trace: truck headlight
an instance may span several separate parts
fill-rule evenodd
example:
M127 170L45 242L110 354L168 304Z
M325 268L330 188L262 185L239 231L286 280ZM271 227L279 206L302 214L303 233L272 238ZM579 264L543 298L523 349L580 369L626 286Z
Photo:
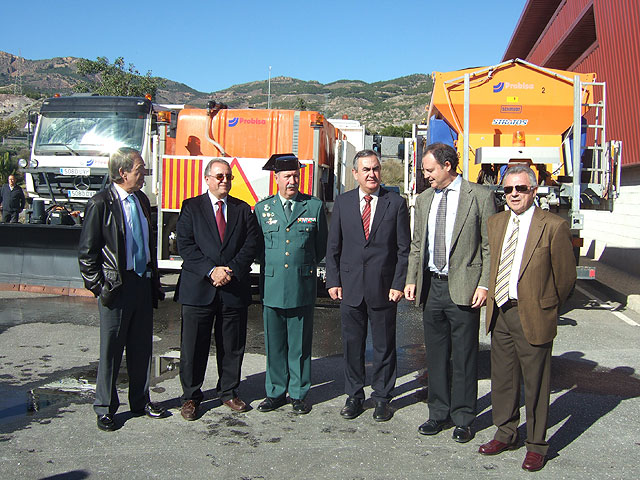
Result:
M31 168L37 168L38 166L38 161L35 159L31 159L29 162L30 169Z
M25 168L27 165L27 160L23 158L20 158L18 161L18 166L21 168Z

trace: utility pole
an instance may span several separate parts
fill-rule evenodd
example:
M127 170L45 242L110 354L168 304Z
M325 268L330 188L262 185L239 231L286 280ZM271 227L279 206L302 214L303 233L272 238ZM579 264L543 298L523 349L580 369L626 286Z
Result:
M268 102L267 109L271 109L271 71L272 67L270 65L268 68Z

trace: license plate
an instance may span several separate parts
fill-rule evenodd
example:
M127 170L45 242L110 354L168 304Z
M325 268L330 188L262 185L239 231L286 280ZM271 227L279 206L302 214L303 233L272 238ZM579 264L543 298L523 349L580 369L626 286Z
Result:
M98 192L90 190L68 190L68 197L73 198L90 198L94 196Z
M64 167L66 168L60 168L60 172L62 175L75 176L89 176L90 174L90 168L68 168Z

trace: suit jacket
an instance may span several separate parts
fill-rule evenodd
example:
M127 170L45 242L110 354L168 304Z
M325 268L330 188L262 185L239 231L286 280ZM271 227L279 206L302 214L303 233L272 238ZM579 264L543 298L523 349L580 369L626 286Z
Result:
M487 219L496 212L495 196L489 188L461 179L461 183L456 217L453 229L448 262L449 279L448 283L451 299L455 304L468 306L472 304L473 295L478 286L488 287L489 277L489 246L487 230ZM425 302L430 287L431 275L423 275L428 268L429 256L428 243L428 219L435 192L434 188L428 188L417 197L415 207L414 232L411 247L406 284L416 284L416 303L421 304Z
M264 199L255 206L255 213L264 238L264 252L261 256L261 297L264 305L275 308L289 309L315 304L317 284L317 265L325 257L327 238L327 222L322 201L309 195L298 192L289 221L286 219L282 203L277 194Z
M258 254L259 242L259 232L256 220L247 202L227 196L227 217L224 241L220 242L213 206L209 196L206 192L201 195L184 201L177 224L177 241L178 251L183 260L182 268L176 288L175 300L187 305L204 306L212 303L219 289L224 305L234 308L247 307L251 301L250 273L251 265ZM209 273L215 266L227 266L233 270L232 280L226 286L215 288L210 280Z
M552 341L556 337L557 327L558 309L570 294L576 280L576 263L571 240L571 235L568 223L558 216L535 207L524 250L518 279L518 312L526 339L530 344L539 345ZM495 291L496 277L504 238L511 211L503 211L489 218L489 241L491 253L491 264L489 290L487 301L486 323L487 333L492 330L498 310L495 304Z
M86 288L93 292L96 297L100 297L102 304L108 307L112 306L116 297L122 286L123 273L126 267L125 218L119 196L114 185L110 186L93 196L87 203L79 245L79 267ZM149 247L152 278L153 306L157 309L158 299L164 299L164 294L161 289L157 267L156 242L154 240L153 224L151 222L151 212L150 203L146 195L140 191L133 192L140 204L149 226Z
M388 299L390 289L402 291L405 283L410 242L408 211L405 200L399 195L381 187L374 216L371 222L369 239L365 240L361 214L358 188L338 196L334 204L329 232L326 261L327 275L327 288L343 287L343 302L348 305L357 307L365 300L368 306L376 308L386 307L392 304Z

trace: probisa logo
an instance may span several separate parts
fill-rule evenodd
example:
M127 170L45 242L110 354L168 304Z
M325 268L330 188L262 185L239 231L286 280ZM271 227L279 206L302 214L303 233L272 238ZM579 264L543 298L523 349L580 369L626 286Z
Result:
M249 118L245 118L235 117L228 120L228 127L234 127L237 125L241 124L262 125L266 125L266 119Z
M493 86L493 93L498 93L505 89L529 90L534 88L534 84L527 84L522 82L514 83L504 82L500 82Z

